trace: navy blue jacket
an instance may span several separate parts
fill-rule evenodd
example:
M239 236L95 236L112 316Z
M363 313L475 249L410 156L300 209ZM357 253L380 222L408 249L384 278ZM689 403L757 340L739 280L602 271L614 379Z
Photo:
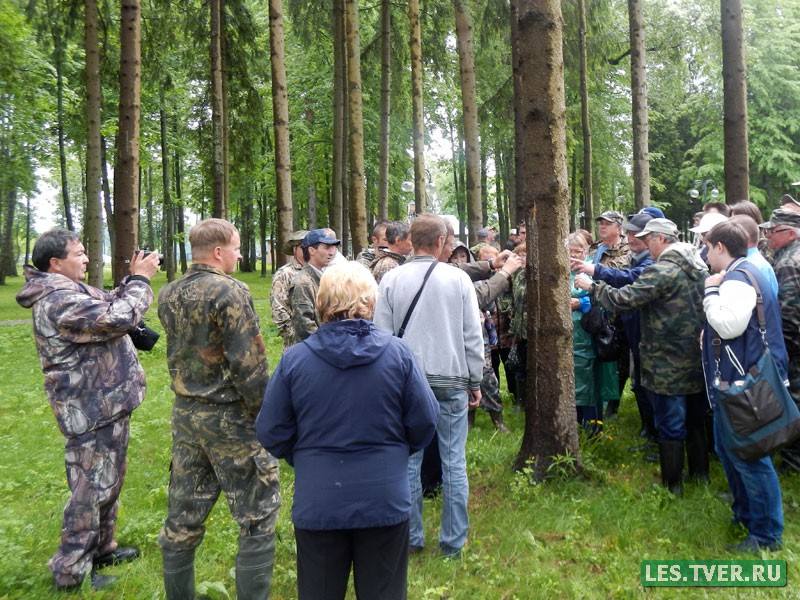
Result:
M766 325L766 337L780 374L787 383L788 357L783 336L780 309L776 294L756 265L745 259L736 259L728 268L723 281L738 280L751 285L749 279L739 270L747 270L756 280L762 292ZM722 341L719 370L721 380L730 382L744 378L735 367L725 348L729 347L740 363L745 372L759 360L764 350L758 323L757 313L754 309L746 329L743 334L735 338ZM715 371L715 354L712 343L714 331L710 324L706 323L703 336L703 350L702 354L708 395L712 405L716 406L715 389L712 385ZM710 287L706 289L706 295L719 293L719 287Z
M406 343L365 320L343 320L326 323L305 340L287 349L270 380L256 424L258 440L273 456L286 459L295 469L295 484L292 517L296 528L314 530L348 529L391 526L409 520L411 506L407 469L409 454L427 446L433 436L439 412L438 403Z
M596 264L593 279L605 282L611 286L618 289L631 284L654 262L646 249L635 256L631 255L631 269L620 269L608 267L601 264ZM639 346L641 335L640 312L636 311L620 313L619 317L625 330L626 336L632 352L638 357L640 351Z

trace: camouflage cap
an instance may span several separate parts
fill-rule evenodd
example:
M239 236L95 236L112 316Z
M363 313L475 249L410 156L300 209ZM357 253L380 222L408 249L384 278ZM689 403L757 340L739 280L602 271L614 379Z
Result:
M788 204L792 204L796 206L800 206L800 201L796 200L794 197L789 194L784 194L781 199L781 205L784 206Z
M308 230L299 230L293 232L288 239L284 241L283 245L281 246L281 250L284 254L288 255L292 255L294 247L301 244L308 232Z
M666 235L677 236L678 234L678 228L673 222L665 218L654 218L647 222L644 228L641 232L635 235L640 238L652 233L657 233Z
M595 218L595 221L606 220L604 221L614 222L620 225L622 225L624 219L622 215L618 212L613 210L609 210L604 212Z
M800 228L800 213L786 209L780 208L774 210L771 215L769 221L760 224L759 227L763 229L771 229L781 225Z

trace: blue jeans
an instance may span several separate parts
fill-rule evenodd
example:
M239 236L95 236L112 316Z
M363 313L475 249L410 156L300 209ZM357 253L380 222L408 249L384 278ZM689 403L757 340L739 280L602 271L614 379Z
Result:
M439 403L440 413L437 425L437 431L442 467L443 506L440 533L440 546L444 554L451 554L465 546L469 521L467 511L469 488L467 476L465 451L468 427L467 417L468 403L468 395L466 390L432 387L433 392ZM408 471L412 503L412 511L409 523L409 545L413 547L424 547L424 533L422 519L423 502L420 478L420 473L423 451L412 454L409 458Z
M769 456L753 461L746 461L738 458L732 450L730 431L716 413L721 409L715 406L714 430L715 434L715 448L726 475L733 498L732 510L735 518L745 526L752 537L761 544L766 545L781 541L784 525L782 509L782 497L778 478Z
M687 436L686 420L687 414L687 397L683 395L663 395L655 393L651 389L650 396L653 406L655 426L659 440L685 440Z

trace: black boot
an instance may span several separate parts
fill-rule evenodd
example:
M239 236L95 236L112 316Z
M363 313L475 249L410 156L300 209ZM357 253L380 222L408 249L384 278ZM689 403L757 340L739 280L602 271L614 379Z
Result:
M475 421L476 409L469 409L468 412L468 430L470 430L474 427L475 423Z
M612 400L608 401L605 412L604 419L607 421L611 420L615 420L618 416L618 412L620 401L618 400Z
M662 480L663 484L668 488L670 492L677 496L681 496L682 492L682 474L684 459L684 440L659 440L659 449Z
M706 430L703 425L689 431L686 443L686 447L689 478L696 481L705 482L709 482L709 459L707 442L706 437Z
M194 564L195 549L179 551L162 549L162 555L163 573L167 600L195 600Z
M495 426L498 432L505 434L512 433L505 424L504 425L502 412L491 411L490 413L491 419Z
M273 570L275 549L274 534L263 535L239 538L239 548L236 560L236 584L238 600L268 600L270 596L271 582Z

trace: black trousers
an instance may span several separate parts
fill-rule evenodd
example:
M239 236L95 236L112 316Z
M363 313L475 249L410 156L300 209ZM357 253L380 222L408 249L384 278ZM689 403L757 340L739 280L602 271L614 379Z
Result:
M356 597L362 600L407 600L408 543L409 525L406 521L397 525L387 527L335 530L316 530L294 529L297 546L297 576L299 600L343 600L346 595L347 585L352 564Z

